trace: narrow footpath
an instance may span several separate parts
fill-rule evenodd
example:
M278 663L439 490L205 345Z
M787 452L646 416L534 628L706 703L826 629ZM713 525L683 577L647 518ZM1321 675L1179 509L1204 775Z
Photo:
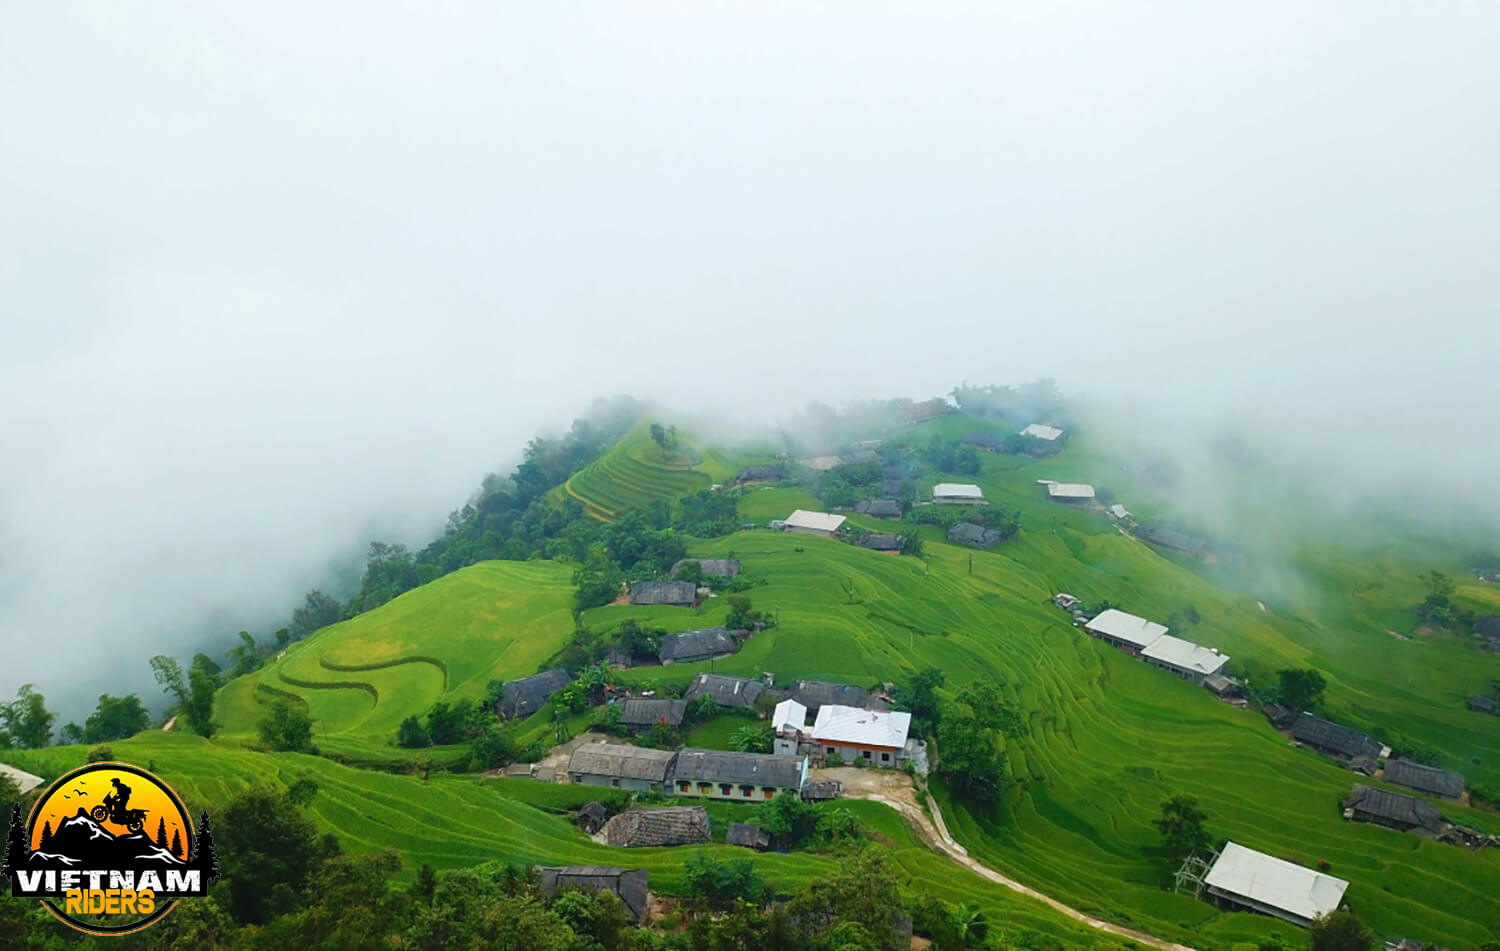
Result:
M921 840L941 852L957 864L988 880L1040 901L1069 918L1099 930L1165 951L1196 951L1189 946L1176 943L1088 915L1013 879L973 859L964 847L955 841L948 831L937 803L929 797L930 817L917 801L910 777L898 771L843 767L811 771L811 779L836 779L841 782L843 797L880 802L898 811Z

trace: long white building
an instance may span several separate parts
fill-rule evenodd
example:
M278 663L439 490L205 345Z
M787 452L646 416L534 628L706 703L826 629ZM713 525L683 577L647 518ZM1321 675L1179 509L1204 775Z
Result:
M1242 846L1230 841L1202 880L1209 894L1233 904L1269 915L1307 928L1317 919L1338 909L1348 885L1347 881Z

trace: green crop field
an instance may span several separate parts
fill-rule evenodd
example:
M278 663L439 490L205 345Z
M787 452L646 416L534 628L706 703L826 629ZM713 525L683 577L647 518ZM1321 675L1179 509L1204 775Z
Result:
M657 499L672 501L682 496L731 481L740 468L757 459L698 445L685 433L679 433L679 447L668 455L651 438L648 425L644 421L628 433L610 450L554 491L553 499L560 504L566 497L578 501L591 516L609 522L631 509L642 507Z
M396 728L406 716L421 715L438 699L482 698L488 681L529 675L565 644L573 629L571 570L550 562L487 562L458 571L407 593L374 610L325 629L290 647L277 662L225 686L219 693L216 714L226 741L250 741L270 699L284 696L305 704L314 721L314 740L320 748L359 760L410 758L413 753L393 747ZM427 750L423 755L443 756L443 750Z

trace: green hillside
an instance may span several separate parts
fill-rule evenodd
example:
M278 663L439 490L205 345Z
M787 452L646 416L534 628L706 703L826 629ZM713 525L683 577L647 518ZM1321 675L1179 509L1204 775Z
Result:
M648 422L643 420L606 453L554 491L553 498L559 503L567 497L578 501L590 515L601 520L610 521L633 508L642 507L657 499L670 501L719 483L728 483L746 462L734 454L698 444L687 433L678 433L678 447L667 454L652 440Z
M438 699L481 698L490 679L510 679L535 673L540 664L561 648L573 631L571 569L554 562L492 562L473 565L406 593L376 609L330 627L288 648L279 660L250 675L234 680L219 691L216 713L225 741L250 741L268 700L286 696L305 704L314 722L314 741L324 750L360 759L411 758L392 746L397 726L406 716L421 715Z

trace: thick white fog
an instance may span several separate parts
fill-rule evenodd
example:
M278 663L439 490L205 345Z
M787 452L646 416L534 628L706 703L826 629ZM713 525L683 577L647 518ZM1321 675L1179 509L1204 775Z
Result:
M1500 127L1494 120L1500 6L1478 3L1422 8L1363 3L953 4L225 4L221 3L13 3L0 18L0 698L31 681L74 718L104 689L158 699L145 658L225 642L238 627L270 625L374 534L421 543L488 471L509 466L537 428L565 424L596 396L625 391L687 408L769 417L818 400L945 393L957 382L1017 382L1044 376L1164 429L1227 417L1341 463L1367 486L1421 484L1440 494L1486 500L1499 463Z

